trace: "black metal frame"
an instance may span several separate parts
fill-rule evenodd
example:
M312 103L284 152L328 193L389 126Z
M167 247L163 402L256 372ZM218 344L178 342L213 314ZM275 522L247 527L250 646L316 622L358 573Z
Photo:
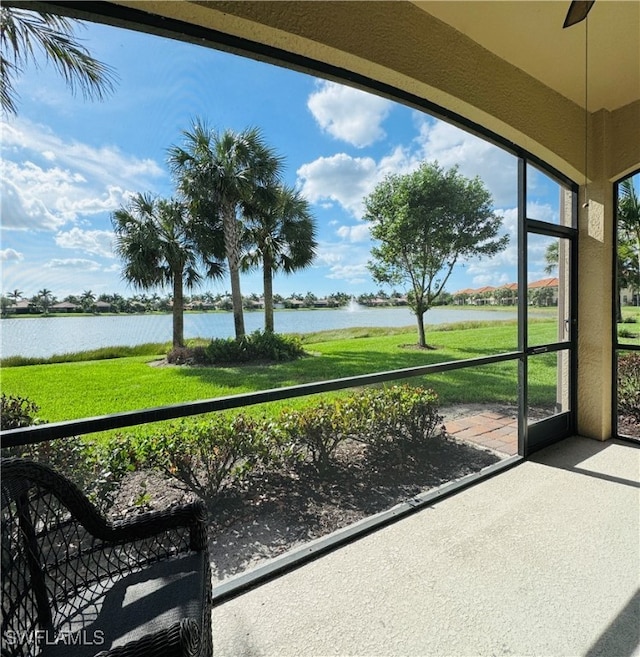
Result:
M358 386L384 383L391 381L517 359L520 352L508 352L497 355L394 370L279 388L153 408L61 422L24 427L0 432L1 448L26 445L60 438L64 438L166 420L245 407L257 404L352 388Z
M518 284L519 290L527 290L528 256L528 237L529 233L569 240L570 246L570 335L568 341L530 346L528 336L528 300L526 294L518 294L518 321L519 339L518 348L522 353L520 367L519 454L526 456L548 445L576 433L577 425L576 413L577 409L577 334L578 330L577 317L578 300L577 287L577 241L578 231L576 226L578 200L578 185L574 183L567 184L565 178L558 178L552 175L558 183L568 188L572 195L572 226L566 226L553 224L529 218L527 214L527 165L532 164L546 175L548 171L537 164L521 156L518 165L518 203L519 251ZM564 412L532 424L528 423L528 358L539 354L556 352L569 350L570 358L570 408L568 412Z
M640 345L633 345L621 343L618 337L617 328L616 303L612 303L612 380L611 391L612 433L615 437L636 443L640 442L640 438L619 433L617 405L617 397L618 357L619 351L640 351ZM615 182L613 186L613 197L612 202L615 209L614 226L612 278L612 288L616 295L618 291L617 272L618 228L617 208L619 195L619 186L622 181L640 174L640 168L620 180Z

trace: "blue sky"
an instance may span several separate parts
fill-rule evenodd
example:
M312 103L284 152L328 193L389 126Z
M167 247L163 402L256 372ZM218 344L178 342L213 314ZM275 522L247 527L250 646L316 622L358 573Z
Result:
M425 159L449 167L457 164L465 176L479 175L491 192L505 231L511 235L510 247L491 260L465 262L456 269L447 286L447 291L516 281L516 159L501 149L428 115L378 97L310 76L210 49L100 25L88 24L76 34L97 58L113 67L119 77L114 94L102 103L75 98L49 65L25 70L16 88L20 95L18 116L2 120L2 224L0 249L3 293L18 288L28 297L46 286L60 299L89 289L96 293L136 293L121 278L121 262L114 257L111 246L111 213L123 205L132 193L147 192L167 197L175 192L166 162L167 148L181 142L181 133L199 116L219 130L259 126L267 142L285 157L285 181L299 188L311 204L318 226L318 255L313 267L292 276L276 275L273 290L283 295L311 291L320 296L340 291L355 295L378 290L367 269L371 243L366 223L362 221L362 200L387 173L407 173ZM543 175L531 171L528 214L542 220L558 222L558 187ZM532 243L529 256L531 280L544 277L544 247ZM242 275L242 293L261 293L261 277L259 273ZM223 293L230 288L227 280L206 282L200 289Z

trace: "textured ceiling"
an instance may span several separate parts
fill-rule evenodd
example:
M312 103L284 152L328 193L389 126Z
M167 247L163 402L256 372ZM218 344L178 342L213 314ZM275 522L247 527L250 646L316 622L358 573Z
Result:
M640 0L596 0L587 20L564 30L562 25L569 6L569 0L507 0L489 1L483 0L427 1L415 0L413 4L462 33L485 48L581 106L585 105L585 55L588 50L588 78L587 95L589 112L604 108L611 111L640 99ZM585 48L585 34L589 34Z

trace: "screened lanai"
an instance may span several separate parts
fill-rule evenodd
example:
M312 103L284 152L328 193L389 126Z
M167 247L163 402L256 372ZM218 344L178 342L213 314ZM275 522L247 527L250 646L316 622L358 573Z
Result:
M358 561L356 537L368 535L366 563L375 572L374 555L393 552L396 538L371 532L381 526L403 527L402 545L410 544L411 536L429 536L429 527L412 528L395 521L447 498L453 517L470 523L465 504L497 504L504 491L515 497L522 486L540 486L541 496L570 491L573 482L560 476L591 459L599 478L624 486L613 495L596 485L586 493L633 508L637 449L617 440L617 353L639 351L635 338L619 339L616 324L618 183L640 171L640 1L596 0L584 21L567 28L562 27L570 2L467 1L451 2L224 2L160 2L146 1L17 3L222 50L357 88L435 117L490 142L513 159L513 189L517 207L513 232L518 258L512 265L511 290L525 290L535 278L532 252L553 249L557 254L551 332L539 332L531 296L517 294L517 324L502 347L471 358L396 370L391 366L347 379L319 381L222 400L190 400L189 404L93 417L7 432L2 445L43 441L203 413L400 380L470 389L483 386L488 374L510 381L509 418L484 418L503 439L482 445L501 454L496 462L457 483L419 495L378 516L287 555L213 588L218 621L231 629L222 634L226 654L280 654L291 639L291 655L304 648L291 637L312 627L289 610L292 636L285 621L271 645L270 628L279 614L265 613L260 625L261 607L276 608L278 598L302 591L297 580L284 578L280 585L242 603L242 592L332 551L330 570L349 569ZM541 179L555 190L554 216L536 214L536 188ZM526 522L516 528L504 518L533 511L529 499L504 510L502 533L526 531ZM450 433L478 436L468 417L445 417ZM552 369L554 385L540 397L536 377L541 367ZM386 564L374 586L376 595L395 580ZM339 588L345 606L358 605L360 591ZM591 654L605 654L616 641L607 632ZM345 641L344 651L366 646L365 654L377 654L371 644ZM316 569L307 580L303 568L293 576L315 583L326 574ZM443 536L452 529L445 514L435 520ZM566 551L579 549L580 535L568 538ZM457 614L464 606L464 593L454 593ZM319 642L318 651L331 648L331 634ZM472 633L459 644L467 651L474 641ZM517 559L505 558L511 573L517 571ZM402 601L396 600L393 615L402 613ZM516 479L520 467L527 466L523 481ZM425 647L419 640L405 655ZM487 478L492 489L475 489ZM534 517L542 533L546 531L540 516ZM563 654L552 642L549 654ZM609 441L609 451L593 441ZM442 643L431 654L445 654ZM399 575L405 583L411 578L408 571ZM333 552L345 544L350 553ZM498 543L497 551L508 550L508 544ZM496 651L497 642L481 648ZM629 607L619 615L626 622ZM558 453L564 444L571 454ZM490 631L499 634L498 622Z

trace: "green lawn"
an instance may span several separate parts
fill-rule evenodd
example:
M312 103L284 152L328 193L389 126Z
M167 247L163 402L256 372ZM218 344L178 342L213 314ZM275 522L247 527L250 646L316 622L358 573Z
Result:
M622 323L617 324L617 329L619 342L626 344L636 345L640 344L640 307L636 306L623 306L621 310L623 321Z
M267 366L218 367L214 368L154 367L149 363L162 356L140 356L101 360L2 368L2 392L27 397L40 405L39 417L49 422L94 416L324 380L482 356L516 349L517 325L512 321L429 327L426 341L435 348L427 351L414 349L416 338L414 329L356 329L306 336L304 343L311 356L294 362ZM515 401L517 397L517 363L509 362L423 377L411 381L436 389L443 403L505 401ZM531 367L531 381L535 383L533 392L543 400L552 397L555 384L555 362L541 360ZM530 325L530 334L538 343L554 340L554 321L541 320ZM268 405L271 411L285 405L306 403L300 400Z

